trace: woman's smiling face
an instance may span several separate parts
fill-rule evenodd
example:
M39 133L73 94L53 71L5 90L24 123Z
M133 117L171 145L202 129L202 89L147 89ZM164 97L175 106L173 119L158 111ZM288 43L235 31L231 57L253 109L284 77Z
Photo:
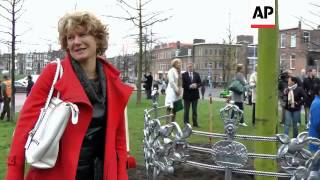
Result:
M97 43L95 37L88 32L87 31L84 27L80 26L75 29L67 34L67 48L74 59L80 62L82 61L86 61L96 56L97 47Z

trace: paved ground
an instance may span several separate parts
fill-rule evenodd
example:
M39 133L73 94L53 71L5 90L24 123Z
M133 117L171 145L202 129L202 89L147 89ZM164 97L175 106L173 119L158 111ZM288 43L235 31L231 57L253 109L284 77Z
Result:
M15 98L16 110L15 108L16 112L19 112L21 109L24 103L26 98L26 94L24 93L17 93Z

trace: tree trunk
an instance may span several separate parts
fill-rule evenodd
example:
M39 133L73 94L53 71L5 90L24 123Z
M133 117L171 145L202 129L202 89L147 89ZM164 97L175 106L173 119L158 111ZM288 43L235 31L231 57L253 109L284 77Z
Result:
M12 91L11 102L11 107L10 111L11 111L10 115L10 119L12 122L15 118L15 89L14 85L15 77L15 44L16 40L15 29L16 18L15 17L15 8L16 4L15 0L14 0L12 4L12 42L11 46L12 50L11 57L11 69L12 67L11 74L11 82L12 80L11 87Z
M136 87L137 85L137 95L136 104L140 104L141 102L141 86L142 70L142 61L143 57L142 36L142 28L143 30L142 23L142 13L141 0L139 0L139 55L138 72L138 77Z
M275 0L275 9L276 21L275 19L276 27L273 29L259 29L259 43L258 64L257 89L256 114L256 135L261 136L275 136L277 123L278 123L278 89L277 91L278 83L278 71L279 67L278 42L278 0ZM255 159L255 169L262 171L268 171L277 172L277 162L272 160L259 159ZM256 153L271 154L276 154L277 148L275 142L255 142L256 149ZM273 180L278 179L274 177L270 177L256 176L255 179L258 180Z

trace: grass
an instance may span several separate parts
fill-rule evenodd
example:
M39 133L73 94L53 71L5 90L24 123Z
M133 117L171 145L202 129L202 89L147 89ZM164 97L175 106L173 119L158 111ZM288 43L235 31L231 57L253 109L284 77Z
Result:
M136 102L136 94L133 94L129 102L127 110L128 114L129 126L131 155L133 155L137 160L138 164L143 164L143 134L144 114L144 110L151 107L152 103L150 100L146 100L144 96L143 97L141 104L137 105ZM11 122L6 122L0 121L0 179L4 179L6 170L6 158L8 154L15 123ZM199 100L198 107L198 122L201 127L195 130L209 131L209 102L206 100ZM223 123L219 116L219 111L225 104L224 102L220 102L214 101L212 105L213 115L213 132L222 133L224 132L223 127ZM255 128L251 124L251 106L245 106L245 120L249 127L242 127L238 128L237 134L255 135ZM198 143L209 143L209 139L207 138L195 136L191 136L189 142ZM183 120L183 111L177 112L177 121L182 128ZM243 142L247 147L249 152L254 152L254 142ZM160 96L159 101L160 106L164 104L164 96ZM283 132L283 128L281 127L279 132ZM304 127L300 127L300 133Z

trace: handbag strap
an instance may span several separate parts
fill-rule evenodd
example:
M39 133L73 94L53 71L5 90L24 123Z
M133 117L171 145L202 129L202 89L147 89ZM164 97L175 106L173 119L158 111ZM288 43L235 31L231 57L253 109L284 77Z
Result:
M53 81L53 82L50 89L43 112L45 112L47 109L49 105L52 98L54 89L54 85L56 84L57 80L62 78L63 72L63 68L61 64L61 62L59 58L57 58L56 61L52 61L52 63L57 63L57 67ZM79 111L78 106L70 102L65 102L70 106L71 112L71 121L73 124L77 124L78 120ZM57 98L61 97L60 96L60 92L58 90L57 94Z
M54 91L54 86L59 78L61 78L63 74L63 69L61 65L60 59L58 58L57 57L56 61L52 61L51 63L57 63L57 66L54 78L48 95L44 108L46 110L48 107ZM60 92L58 92L57 95L58 99L60 96Z

